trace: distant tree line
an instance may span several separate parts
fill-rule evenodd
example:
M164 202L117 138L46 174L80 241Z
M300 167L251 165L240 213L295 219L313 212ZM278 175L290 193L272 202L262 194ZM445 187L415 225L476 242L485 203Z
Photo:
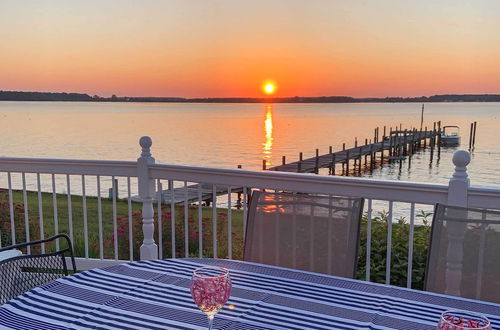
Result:
M0 91L0 100L3 101L91 101L94 99L87 94L73 93L60 93L38 92L30 92L8 91Z
M500 94L449 94L429 96L413 97L396 97L374 98L356 98L345 96L298 97L264 98L192 98L170 97L120 97L113 95L107 98L96 95L92 96L80 93L62 93L40 92L4 91L0 91L0 101L74 101L97 102L172 102L215 103L322 103L392 103L415 102L421 103L436 102L500 102Z

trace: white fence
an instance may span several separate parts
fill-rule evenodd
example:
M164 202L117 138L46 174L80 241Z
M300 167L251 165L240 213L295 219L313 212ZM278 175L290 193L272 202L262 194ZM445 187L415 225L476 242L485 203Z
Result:
M417 211L425 207L430 208L436 203L483 208L500 208L500 189L474 187L469 185L466 169L471 157L466 151L458 151L452 159L456 167L448 185L394 181L383 181L359 178L290 173L155 164L150 151L151 139L143 136L140 141L142 153L136 162L14 158L0 158L0 188L4 189L0 199L0 228L3 245L42 238L61 232L67 232L74 242L78 269L86 269L138 259L170 258L181 257L205 257L240 258L244 236L248 198L254 189L279 190L358 197L365 197L366 241L362 242L366 249L364 279L373 280L374 259L372 233L374 227L375 205L386 209L385 283L391 283L391 268L393 264L393 231L395 205L406 211L408 234L406 286L411 287L413 276L414 235L419 226L415 222ZM123 199L116 193L103 194L109 187L112 192L120 191ZM61 186L65 187L63 194L56 190ZM89 190L95 191L95 196L86 195ZM212 206L205 205L208 200Z

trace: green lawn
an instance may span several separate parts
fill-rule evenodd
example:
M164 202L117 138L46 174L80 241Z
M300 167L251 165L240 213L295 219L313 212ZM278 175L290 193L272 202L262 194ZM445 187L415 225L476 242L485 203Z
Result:
M71 209L74 251L76 256L81 257L85 256L83 200L81 196L71 195ZM100 257L99 234L99 224L98 201L97 197L87 197L86 202L89 252L89 257ZM129 259L129 208L127 200L117 200L116 209L119 252L119 259ZM110 198L101 198L102 220L102 235L104 239L103 255L110 258L114 258L114 229L113 204ZM40 239L40 217L37 192L27 192L27 200L30 235L29 240ZM55 234L54 208L53 197L52 193L41 193L44 236L48 237ZM198 206L190 206L187 211L189 255L198 255ZM227 234L228 220L227 209L220 208L216 210L218 242L218 257L227 257ZM243 214L242 210L232 210L233 252L233 258L242 258ZM13 201L15 205L16 241L21 242L25 240L25 222L23 196L22 191L13 191ZM3 245L11 243L10 228L10 219L7 191L3 190L0 194L0 229L2 233ZM131 202L134 259L138 258L138 249L142 242L141 203ZM184 235L185 215L184 205L180 205L175 207L176 249L176 256L185 256L185 239ZM68 194L56 194L58 233L69 233ZM212 257L212 217L213 209L209 207L202 207L204 255ZM171 256L171 212L170 205L162 205L162 220L163 252L165 257ZM158 203L154 203L156 223L158 225L157 209ZM158 243L158 226L156 226L155 235Z

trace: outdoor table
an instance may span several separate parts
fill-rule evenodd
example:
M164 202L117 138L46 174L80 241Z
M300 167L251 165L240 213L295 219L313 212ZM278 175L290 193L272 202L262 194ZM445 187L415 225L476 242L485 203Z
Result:
M230 299L223 309L215 316L214 329L435 329L442 312L451 309L460 309L482 313L491 320L493 329L500 329L500 305L496 304L379 284L246 262L220 259L167 259L126 263L87 271L63 278L34 289L0 306L0 328L31 329L80 329L87 328L110 329L114 328L125 329L207 329L207 318L192 301L190 292L191 274L196 268L207 265L227 267L230 271L233 286Z

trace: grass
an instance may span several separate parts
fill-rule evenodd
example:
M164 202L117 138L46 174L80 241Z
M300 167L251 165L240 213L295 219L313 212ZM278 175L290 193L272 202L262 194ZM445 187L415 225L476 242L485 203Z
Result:
M198 246L198 206L191 206L185 211L183 205L175 207L176 245L176 256L185 256L184 244L185 214L187 213L189 249L189 256L199 255ZM97 197L86 197L88 245L88 256L92 258L100 258L101 250L99 243L99 210ZM130 259L129 248L129 208L127 200L118 199L116 203L116 224L118 235L118 259ZM75 257L85 257L83 200L81 196L71 195L71 212ZM102 235L104 240L102 252L104 257L114 258L114 228L113 201L108 198L101 198ZM40 215L38 201L38 195L35 191L26 193L29 222L30 240L40 239ZM44 237L48 237L56 234L56 225L54 213L53 193L41 193ZM142 203L131 202L132 240L134 259L138 259L139 248L142 243L142 228L141 213ZM227 240L228 209L216 208L218 240L218 257L228 257ZM243 215L242 210L231 210L231 220L233 235L233 258L242 257ZM25 229L24 199L22 191L13 191L13 199L17 237L16 241L21 242L27 239L24 235ZM70 234L68 200L68 194L56 194L57 224L57 232ZM10 244L10 219L8 199L8 192L4 190L0 192L0 230L2 231L3 245ZM204 243L205 247L203 254L207 256L213 256L212 243L212 220L213 208L203 206L202 211ZM162 205L162 218L163 256L168 257L172 254L169 246L171 235L171 212L170 205ZM155 223L158 224L158 206L155 202ZM155 227L155 240L159 243L158 226Z

